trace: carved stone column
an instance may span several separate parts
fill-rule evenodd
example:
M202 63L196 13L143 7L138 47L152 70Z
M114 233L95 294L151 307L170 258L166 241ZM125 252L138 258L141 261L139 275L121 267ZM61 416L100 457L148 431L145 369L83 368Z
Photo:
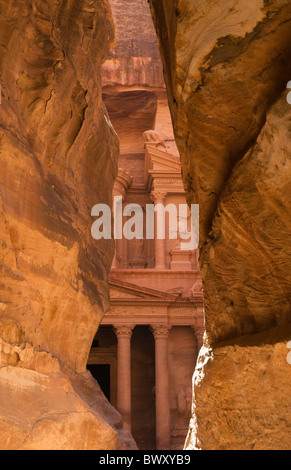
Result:
M204 333L205 330L203 326L192 326L192 328L194 332L196 339L197 343L198 353L199 355L200 349L201 349L203 345L203 341Z
M125 429L131 430L131 338L134 326L135 325L119 325L115 327L115 332L118 340L117 369L117 408L123 418Z
M168 339L170 328L166 325L153 325L152 329L155 340L155 373L156 405L156 440L157 450L171 450L170 408L169 378L168 355Z
M151 196L157 210L155 216L155 269L166 269L166 262L165 241L165 237L158 239L158 234L163 232L163 228L162 224L164 223L165 217L163 206L164 206L164 201L167 193L159 191L152 191Z
M122 198L123 203L125 198L126 193L132 182L132 179L128 172L122 169L119 169L117 178L114 185L113 192L113 198L118 196ZM112 268L115 269L119 267L118 259L122 256L123 250L123 242L122 238L115 240L115 253L112 265ZM116 215L114 213L114 218ZM114 205L113 208L114 210ZM121 229L122 231L122 226Z

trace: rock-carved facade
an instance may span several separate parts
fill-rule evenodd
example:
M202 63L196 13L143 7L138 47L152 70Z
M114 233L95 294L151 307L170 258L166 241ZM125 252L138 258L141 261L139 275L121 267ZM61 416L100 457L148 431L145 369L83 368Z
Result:
M132 241L124 238L116 241L116 252L110 278L111 308L104 318L92 349L88 366L99 381L104 381L104 373L108 378L104 385L104 390L111 402L123 416L124 426L133 433L139 447L145 449L182 449L186 438L191 410L191 382L197 356L203 341L204 326L202 288L198 266L198 251L184 251L180 249L180 240L161 239ZM147 204L178 204L186 204L181 175L179 156L171 153L158 141L150 142L145 138L145 159L141 163L144 176L144 185L135 184L130 165L120 170L112 194L122 197L124 207L137 199L144 210ZM170 227L167 219L166 235ZM140 344L134 344L135 335Z
M129 240L125 237L116 240L116 249L110 276L110 290L111 306L104 319L93 343L88 366L95 375L110 401L122 414L125 428L131 431L140 449L182 449L186 438L191 411L192 378L199 349L202 343L204 327L202 293L197 251L181 250L181 239L172 239L167 235L173 228L166 214L166 237L159 240L156 233L152 240L146 237L147 218L146 213L147 205L161 204L165 207L170 204L176 205L179 216L179 204L187 204L182 180L180 158L175 141L156 36L147 2L143 0L124 2L110 0L116 31L116 46L111 52L103 67L103 98L111 121L120 141L119 169L112 196L121 196L123 209L130 204L137 204L142 208L144 238ZM189 211L185 217L177 218L178 227L189 226ZM123 226L128 218L123 216ZM161 219L156 218L156 226Z

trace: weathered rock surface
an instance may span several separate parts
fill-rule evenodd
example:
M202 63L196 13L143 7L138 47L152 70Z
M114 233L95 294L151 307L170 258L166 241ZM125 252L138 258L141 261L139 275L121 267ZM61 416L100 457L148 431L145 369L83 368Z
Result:
M116 31L115 40L115 46L109 54L106 62L103 67L103 83L110 86L119 85L128 87L137 85L138 86L164 88L164 83L163 74L157 39L148 6L147 1L141 0L109 0L112 11L114 23Z
M170 106L182 163L184 180L189 203L200 203L200 262L205 294L206 338L194 379L194 411L186 448L219 449L241 448L252 449L291 448L290 431L290 394L288 388L291 376L291 368L286 361L287 351L286 345L291 336L290 320L291 264L290 196L291 174L291 140L290 136L291 108L286 99L286 85L291 77L291 1L238 1L214 2L209 0L168 2L157 0L150 1L161 46Z
M120 416L107 402L97 385L86 372L86 364L93 337L108 306L108 275L113 255L113 244L109 241L96 244L91 237L91 208L98 202L111 203L112 188L117 170L118 140L108 119L101 95L101 66L113 40L113 25L108 1L20 0L16 2L8 0L0 6L0 78L2 90L2 101L0 107L0 274L0 449L115 449L134 445L133 440L123 430Z
M144 157L144 132L153 129L162 133L163 138L169 142L174 140L172 124L170 117L166 91L163 75L163 69L159 51L158 41L148 5L146 0L109 0L115 25L115 46L110 52L107 59L102 68L103 99L109 114L112 123L120 141L120 153L119 166L123 167L130 159L133 165L139 166ZM142 172L140 176L132 175L136 183L142 185L144 176Z

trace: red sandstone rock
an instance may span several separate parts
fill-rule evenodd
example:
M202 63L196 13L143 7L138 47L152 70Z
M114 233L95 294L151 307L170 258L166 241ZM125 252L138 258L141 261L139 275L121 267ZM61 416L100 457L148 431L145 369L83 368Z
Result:
M291 8L290 1L241 1L213 2L209 0L176 2L176 6L166 1L150 0L160 41L169 99L189 203L200 203L201 225L201 253L200 262L204 287L207 341L200 355L200 363L196 372L194 392L194 414L187 443L188 448L216 449L290 448L290 395L288 387L291 371L286 362L287 351L286 344L290 337L290 240L290 125L291 109L286 100L286 85L291 76L291 43L290 38Z
M0 111L0 189L1 285L0 447L4 449L85 448L110 449L134 445L129 436L118 430L121 425L120 418L99 393L96 401L96 385L85 371L91 341L108 305L108 275L114 248L107 242L97 248L90 236L90 209L97 202L110 202L119 145L102 103L100 69L112 41L112 22L106 1L53 1L36 0L12 2L8 0L0 12L0 76L2 91ZM290 145L290 110L284 90L290 77L290 2L286 0L264 2L260 0L215 2L209 0L168 2L164 0L151 0L162 51L170 105L180 152L189 202L199 202L201 211L201 263L205 296L207 339L196 371L194 414L187 443L187 448L289 448L290 367L286 360L286 343L290 336ZM122 72L127 71L126 81L138 82L134 64L147 71L142 78L143 86L156 79L150 53L139 51L141 45L130 44L136 51L131 58L118 61L112 52L109 74L115 83L122 84ZM150 94L146 94L143 109L136 110L141 123L144 115L150 120L154 115L149 108L156 106ZM126 137L122 142L125 155L130 154L132 142ZM126 33L130 26L123 15L124 23L117 26Z
M122 446L135 446L130 437L123 435L120 415L111 408L96 384L92 384L85 370L92 340L108 306L108 273L113 255L113 243L107 241L96 244L91 237L91 208L98 202L111 203L112 188L117 169L118 141L102 102L100 70L113 39L113 28L110 10L106 0L96 2L82 1L7 0L0 12L0 75L3 101L0 106L0 238L1 242L0 329L1 362L0 369L0 449L116 449ZM90 386L87 394L82 391Z
M116 33L115 46L110 52L107 60L103 67L103 84L109 86L120 85L128 87L134 86L143 87L147 87L164 88L164 82L162 70L162 65L159 52L157 39L149 11L147 1L139 0L108 0L112 9L113 17Z

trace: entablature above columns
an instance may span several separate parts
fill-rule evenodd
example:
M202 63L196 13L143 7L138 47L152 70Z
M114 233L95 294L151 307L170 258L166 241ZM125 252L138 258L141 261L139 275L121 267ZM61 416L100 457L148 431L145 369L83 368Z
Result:
M102 325L120 325L121 323L125 326L140 325L160 325L162 324L171 326L183 326L196 327L201 326L203 329L204 322L203 307L196 309L190 308L187 310L179 311L179 309L170 309L166 307L156 309L154 306L148 306L142 309L140 307L127 305L126 308L122 308L122 306L114 307L107 313L102 322Z

